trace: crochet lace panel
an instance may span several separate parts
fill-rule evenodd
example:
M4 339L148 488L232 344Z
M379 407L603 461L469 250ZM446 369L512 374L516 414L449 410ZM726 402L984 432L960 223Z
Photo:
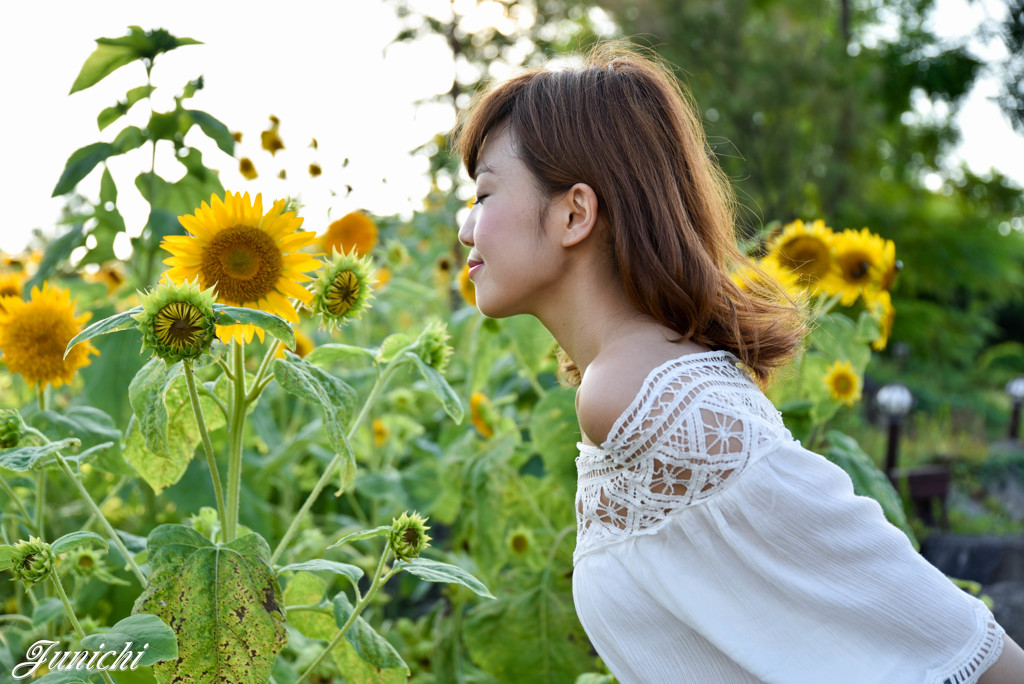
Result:
M976 604L975 613L978 626L975 632L975 639L966 645L962 651L943 667L928 672L926 679L927 684L975 684L983 673L999 659L1002 652L1004 630L994 619L989 610L980 601Z
M744 371L734 365L738 360L731 353L719 351L688 355L668 362L651 371L634 400L613 425L606 441L598 447L578 443L577 536L576 560L594 550L636 534L651 533L674 512L707 499L723 490L754 458L771 450L781 439L792 439L779 413Z

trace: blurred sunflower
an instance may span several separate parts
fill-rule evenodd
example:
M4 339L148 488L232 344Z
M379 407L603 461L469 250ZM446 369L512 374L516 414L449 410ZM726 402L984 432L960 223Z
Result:
M772 296L780 287L788 297L794 300L799 300L803 293L798 276L792 271L779 265L777 261L770 259L748 263L729 276L740 290L760 294L765 294Z
M832 398L850 407L861 398L862 387L860 378L849 361L836 361L827 368L823 380Z
M458 280L459 290L464 300L471 306L476 307L475 285L469 277L469 267L467 262L459 273Z
M269 119L271 123L270 128L261 133L261 145L264 150L268 151L275 156L277 151L284 149L284 144L278 133L280 121L276 116L270 115Z
M26 301L16 297L0 298L0 349L10 372L20 374L30 386L60 386L66 383L70 384L76 371L90 364L89 355L99 353L89 341L77 344L64 359L65 350L69 341L82 330L91 313L76 315L69 291L44 282L42 290L32 287L30 298Z
M865 228L859 231L848 229L834 236L833 243L835 259L839 274L838 287L834 293L841 294L841 303L845 306L852 305L862 293L868 301L872 301L880 286L883 272L886 248L884 239Z
M309 175L314 178L319 177L322 173L322 169L319 164L311 163L308 169Z
M892 330L892 326L894 321L895 311L891 301L891 296L889 292L884 290L877 295L874 304L875 313L878 318L880 330L879 336L872 343L871 347L877 351L881 351L885 349Z
M534 545L534 536L531 530L527 527L521 525L511 530L507 538L508 549L514 556L521 557L526 555Z
M470 402L470 407L471 421L479 433L485 438L491 438L494 434L494 428L497 418L495 411L488 397L481 392L476 392L471 395Z
M327 231L321 238L322 248L329 254L336 252L340 254L348 254L354 249L358 256L364 256L370 253L377 244L378 240L378 230L373 220L362 211L355 211L347 214L330 224Z
M902 262L896 258L894 241L889 240L885 240L882 262L882 273L879 286L882 291L891 291L898 273L902 268Z
M18 271L10 271L8 272L0 272L0 298L11 296L21 299L25 280L25 276L24 272Z
M800 219L784 226L783 231L768 244L768 254L763 262L772 262L783 269L793 273L801 285L817 292L825 285L833 272L832 251L833 232L819 219L808 225Z
M378 418L373 420L372 427L373 442L375 446L380 447L384 445L390 436L391 432L387 425L383 421Z
M304 359L316 346L314 341L305 333L296 326L293 330L295 336L296 342L295 348L287 350ZM285 346L281 345L275 355L278 358L285 358Z
M255 168L254 163L248 157L244 157L239 160L239 171L242 176L248 180L253 180L258 177L258 173Z
M258 193L253 204L247 194L227 193L223 201L215 194L192 214L178 217L190 236L167 236L160 245L173 255L163 262L170 266L164 276L178 283L197 278L202 289L214 287L219 303L263 310L293 322L300 321L289 296L309 305L313 294L299 283L313 279L305 273L317 270L321 263L310 255L297 251L315 241L315 233L298 230L303 220L290 211L284 212L286 200L278 200L264 216L261 197ZM251 341L254 333L263 341L264 331L251 325L218 326L217 335L223 341Z

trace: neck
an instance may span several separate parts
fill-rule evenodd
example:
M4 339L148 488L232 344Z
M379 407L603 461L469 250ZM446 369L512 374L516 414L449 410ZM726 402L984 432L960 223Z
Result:
M598 355L612 344L640 328L650 325L650 318L636 309L629 300L619 280L610 273L597 272L593 269L570 268L561 282L562 286L545 299L543 304L534 314L553 336L582 374Z

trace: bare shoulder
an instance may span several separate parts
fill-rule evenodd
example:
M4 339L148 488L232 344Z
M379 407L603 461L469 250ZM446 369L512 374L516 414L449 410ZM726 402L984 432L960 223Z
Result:
M577 392L576 403L577 415L585 441L599 446L607 439L616 422L640 392L650 372L667 361L677 358L685 354L703 351L702 347L687 343L645 345L638 347L612 349L598 356L587 368Z

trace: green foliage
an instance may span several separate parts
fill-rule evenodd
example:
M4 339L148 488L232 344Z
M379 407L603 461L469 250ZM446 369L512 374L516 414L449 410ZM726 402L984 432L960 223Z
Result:
M286 640L282 594L268 562L271 550L259 535L249 534L224 545L216 545L192 530L178 525L160 525L148 537L148 556L152 571L148 586L135 603L135 611L156 616L175 629L178 636L178 657L176 661L156 664L154 671L163 681L202 682L213 680L267 681L274 657L283 647Z

